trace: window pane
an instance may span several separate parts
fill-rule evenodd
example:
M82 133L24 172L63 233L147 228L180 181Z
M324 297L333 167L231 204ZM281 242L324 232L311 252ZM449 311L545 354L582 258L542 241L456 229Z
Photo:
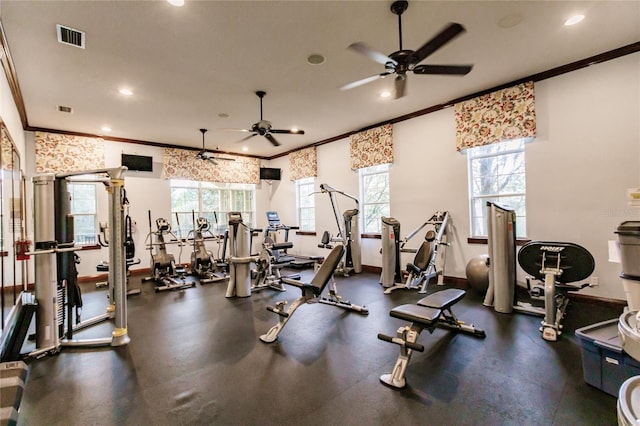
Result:
M96 234L95 215L75 215L74 218L74 224L75 242L79 244L96 244Z
M381 233L381 217L386 215L386 217L390 216L389 211L389 204L372 204L364 206L364 233Z
M178 188L172 188L171 191L172 211L182 211L182 212L194 210L197 211L199 210L198 199L198 189Z

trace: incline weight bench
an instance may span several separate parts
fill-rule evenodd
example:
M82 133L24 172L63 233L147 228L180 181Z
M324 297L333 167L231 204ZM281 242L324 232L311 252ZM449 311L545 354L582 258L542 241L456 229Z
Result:
M330 291L330 297L320 297L324 289L331 280L336 269L345 251L343 245L338 244L331 251L312 279L309 283L282 277L282 282L299 288L302 292L302 296L295 300L291 305L288 310L284 311L284 305L288 303L282 300L276 304L276 307L268 306L267 310L276 313L279 317L279 322L266 333L260 336L260 340L266 343L271 343L277 340L279 334L293 314L302 304L321 303L333 305L341 308L355 311L365 315L369 313L365 307L352 304L348 301L344 301L336 294L335 283Z
M438 327L448 328L455 331L468 333L481 338L487 337L482 329L477 329L471 324L465 324L457 319L450 308L464 297L466 291L458 289L446 289L432 294L422 299L415 304L408 304L397 306L390 311L390 316L411 322L411 324L398 329L396 338L382 334L378 334L378 339L400 345L400 354L397 359L392 373L380 376L380 382L396 388L403 388L406 383L404 376L413 351L424 352L424 346L416 343L421 331L426 329L431 333Z

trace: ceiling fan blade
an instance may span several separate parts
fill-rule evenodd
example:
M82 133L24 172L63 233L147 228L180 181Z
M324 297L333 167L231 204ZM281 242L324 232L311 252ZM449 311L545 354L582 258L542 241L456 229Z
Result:
M236 142L236 143L240 143L245 141L257 135L257 133L253 133L243 138Z
M282 134L298 134L303 135L305 134L304 130L297 130L295 131L287 129L271 129L270 128L269 133Z
M246 132L250 132L253 130L244 129L228 128L224 128L220 130L227 131L231 131Z
M460 24L456 23L451 23L439 33L413 53L410 58L409 63L417 64L424 60L428 56L433 53L461 33L465 31L464 27Z
M269 133L267 133L263 136L267 139L275 146L280 146L280 143Z
M406 75L398 75L395 80L395 99L398 99L405 96L406 90Z
M211 157L212 160L219 161L237 161L233 158L219 157Z
M390 72L386 72L384 73L383 73L371 76L352 82L340 87L340 90L349 90L354 88L374 81L380 79L378 78L383 78L392 73Z
M397 62L386 55L379 52L369 47L361 42L355 42L348 46L348 48L366 56L370 58L370 59L383 65L385 65L390 62L394 65L397 65Z
M413 72L416 74L430 74L453 75L465 75L469 73L472 69L474 65L419 65L413 68Z

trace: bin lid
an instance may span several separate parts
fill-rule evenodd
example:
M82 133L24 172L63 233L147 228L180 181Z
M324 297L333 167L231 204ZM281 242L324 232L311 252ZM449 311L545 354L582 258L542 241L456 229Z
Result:
M619 398L618 402L619 408L619 414L628 422L626 423L635 425L639 423L640 415L640 376L635 376L626 380L621 386L619 392Z
M610 320L605 321L586 326L575 330L575 335L581 340L596 344L617 353L622 353L622 343L620 340L618 326L619 322L619 318L615 318Z
M640 235L640 221L625 221L620 224L616 229L615 233L633 234L637 234Z

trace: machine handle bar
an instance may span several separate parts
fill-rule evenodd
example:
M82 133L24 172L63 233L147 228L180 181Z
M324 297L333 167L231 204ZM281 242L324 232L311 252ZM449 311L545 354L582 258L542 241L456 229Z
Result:
M424 352L424 346L420 344L405 341L405 340L396 337L392 337L381 333L379 333L377 337L381 340L391 343L406 347L410 349L415 350L420 352Z

